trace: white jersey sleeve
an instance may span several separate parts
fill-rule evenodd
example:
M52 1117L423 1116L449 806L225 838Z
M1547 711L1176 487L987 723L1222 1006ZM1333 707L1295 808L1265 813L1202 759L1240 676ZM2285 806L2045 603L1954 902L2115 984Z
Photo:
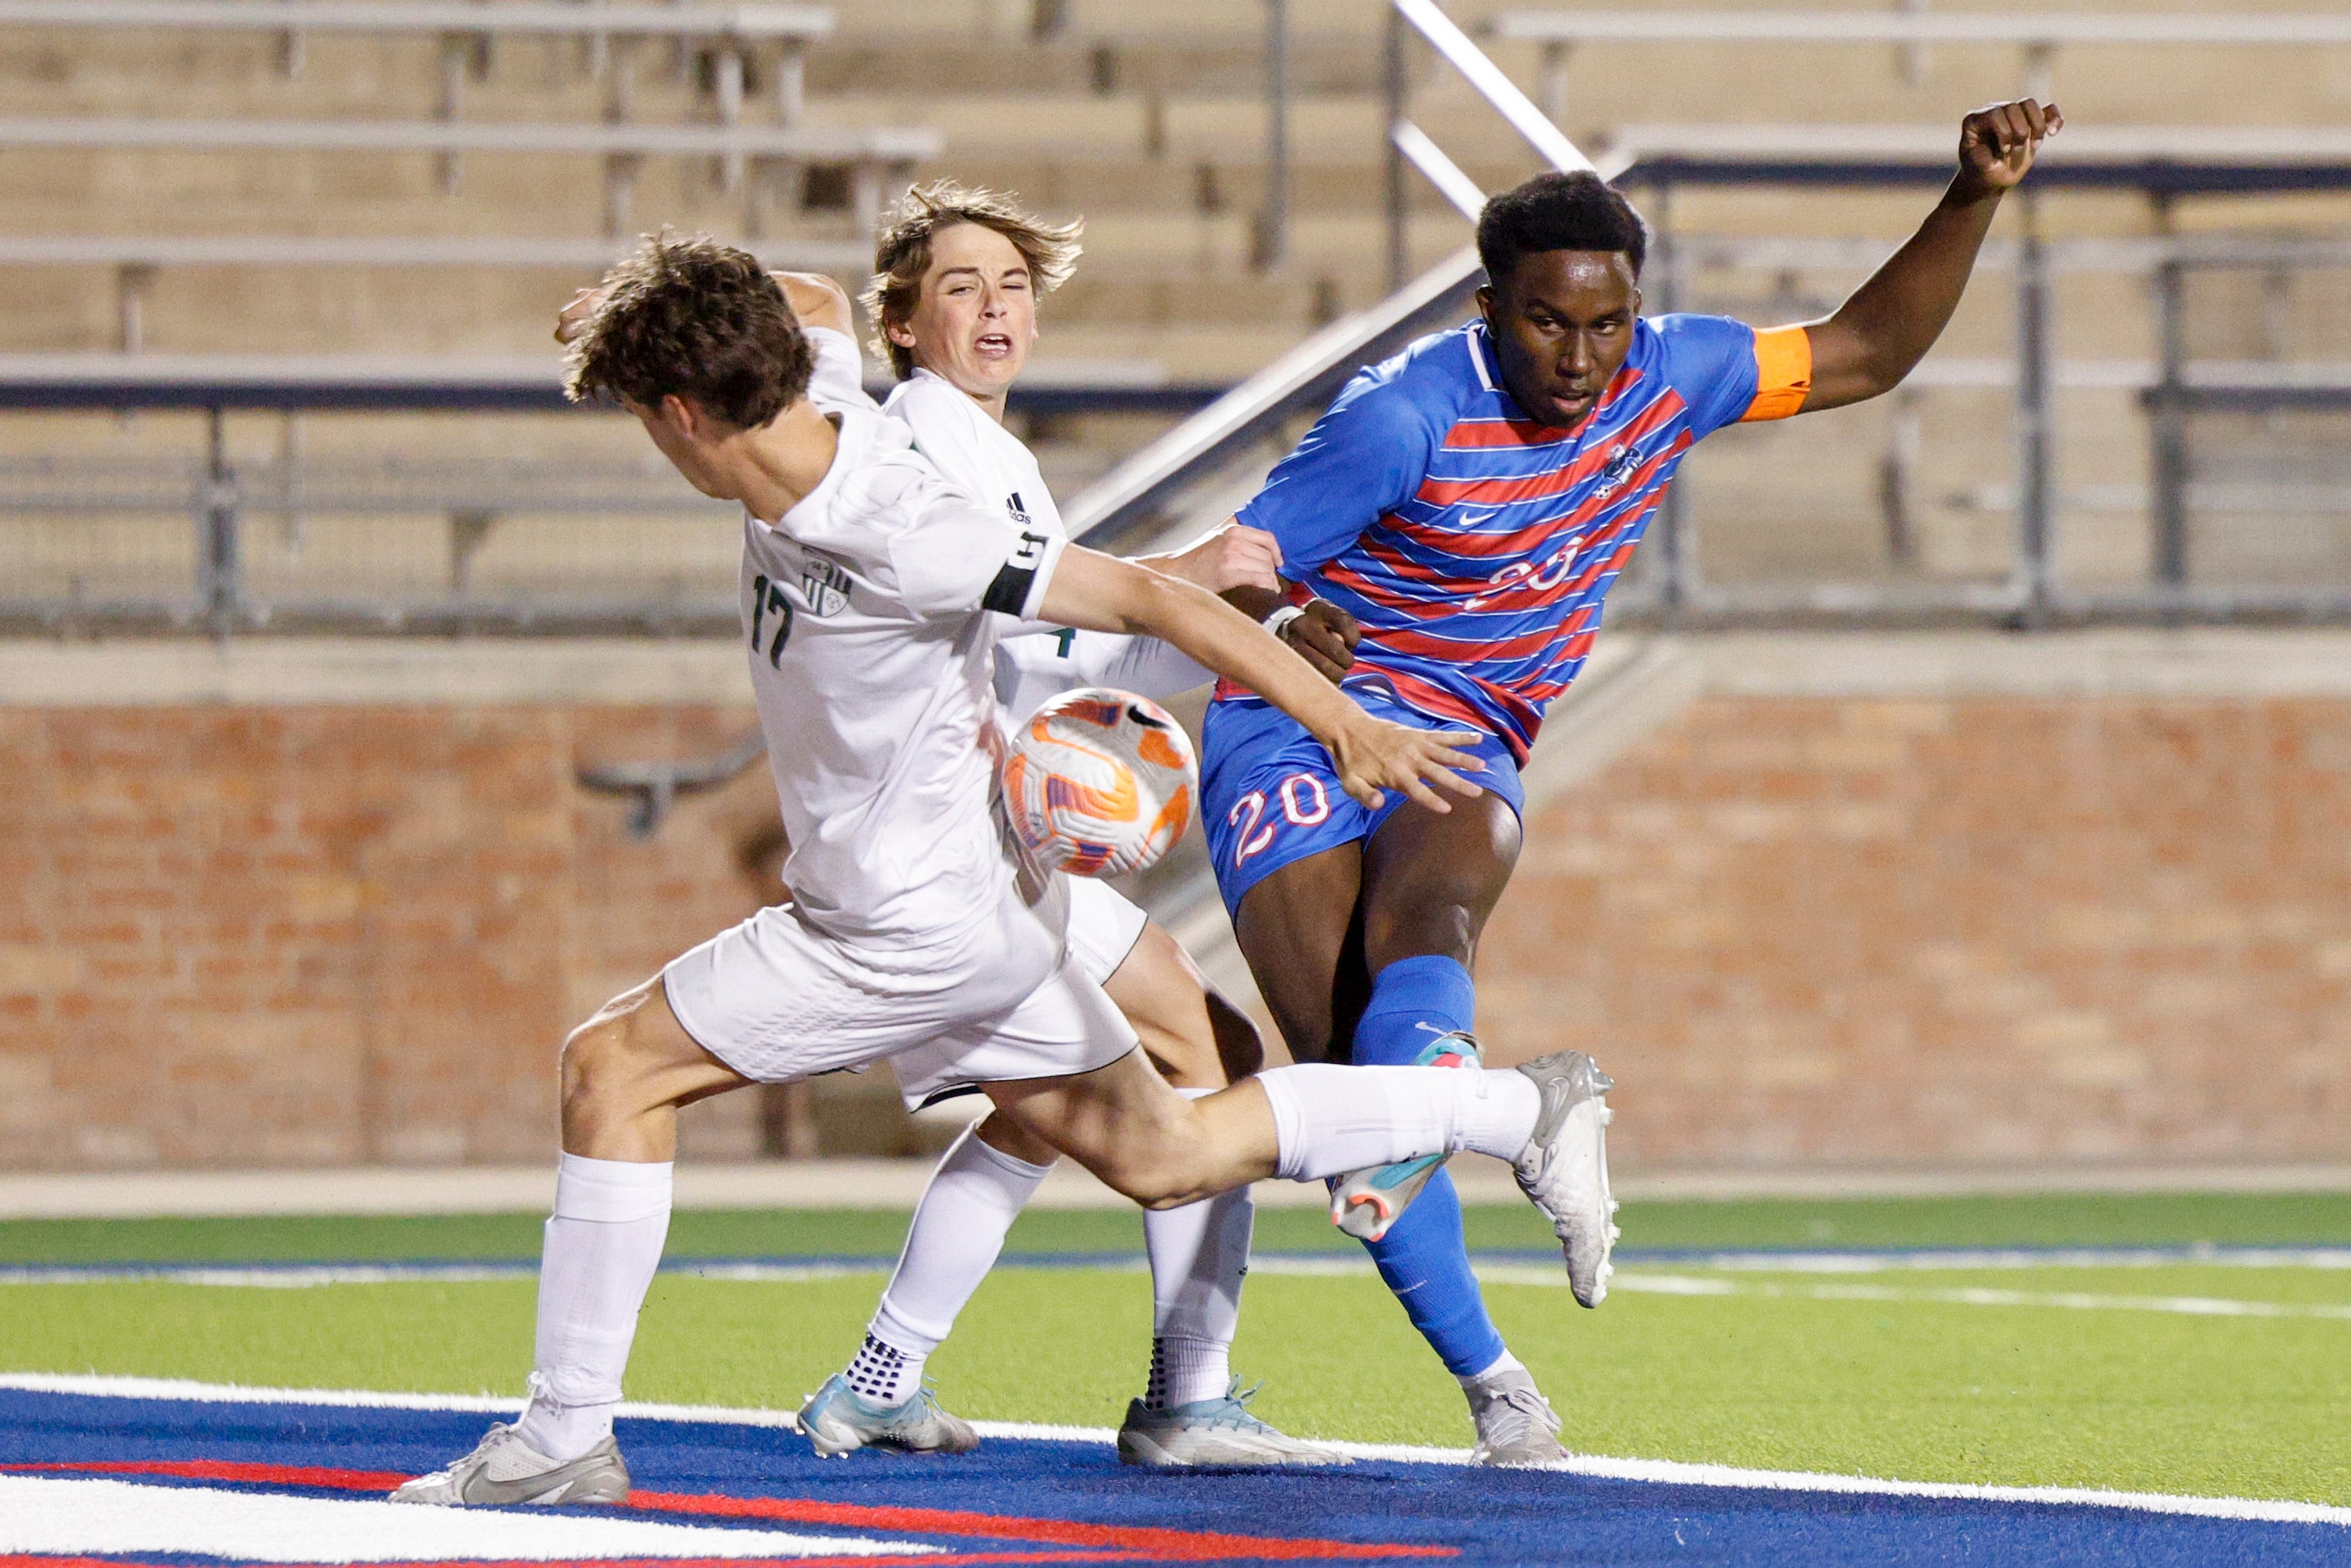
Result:
M889 538L889 557L904 603L917 616L926 619L961 617L981 609L1024 621L1036 618L1067 541L1064 537L1034 529L1024 530L949 490L922 510L914 524Z
M1004 637L997 643L994 687L998 700L1014 721L1024 719L1045 702L1072 689L1092 686L1108 687L1161 700L1214 681L1215 674L1170 644L1152 637L1063 628L1031 631Z
M1173 645L1155 637L1081 631L1077 632L1072 651L1078 678L1083 685L1113 688L1156 699L1171 696L1215 681L1217 674Z
M834 413L849 407L874 413L880 407L863 389L862 356L852 337L825 327L809 326L802 329L814 352L815 362L808 392L809 398L820 411Z

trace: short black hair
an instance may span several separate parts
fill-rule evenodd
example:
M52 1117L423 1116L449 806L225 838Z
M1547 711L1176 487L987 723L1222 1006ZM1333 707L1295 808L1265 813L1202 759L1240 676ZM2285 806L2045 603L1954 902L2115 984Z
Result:
M1520 257L1535 251L1569 250L1624 253L1636 279L1645 259L1647 234L1643 219L1621 193L1589 171L1541 173L1487 201L1478 224L1477 245L1489 284L1504 287Z

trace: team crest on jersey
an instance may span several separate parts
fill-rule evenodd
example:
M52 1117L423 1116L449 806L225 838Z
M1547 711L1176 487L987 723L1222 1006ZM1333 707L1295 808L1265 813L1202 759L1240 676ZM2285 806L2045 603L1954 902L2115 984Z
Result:
M1616 445L1611 452L1593 490L1595 497L1605 498L1630 479L1639 465L1641 457L1637 445L1629 444Z
M831 617L848 605L851 580L845 569L834 562L812 558L804 570L802 580L803 597L812 613L820 618Z

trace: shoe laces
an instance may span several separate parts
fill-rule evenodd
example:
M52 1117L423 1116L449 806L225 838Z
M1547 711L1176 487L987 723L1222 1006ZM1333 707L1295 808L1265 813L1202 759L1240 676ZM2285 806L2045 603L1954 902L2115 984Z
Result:
M1217 1410L1205 1419L1211 1424L1251 1430L1266 1428L1268 1425L1248 1409L1248 1406L1265 1385L1260 1382L1244 1390L1238 1376L1230 1381Z
M1514 1385L1505 1388L1494 1396L1489 1410L1499 1408L1516 1414L1520 1418L1510 1436L1516 1437L1519 1431L1531 1430L1538 1426L1547 1433L1555 1437L1564 1424L1546 1399L1532 1385Z

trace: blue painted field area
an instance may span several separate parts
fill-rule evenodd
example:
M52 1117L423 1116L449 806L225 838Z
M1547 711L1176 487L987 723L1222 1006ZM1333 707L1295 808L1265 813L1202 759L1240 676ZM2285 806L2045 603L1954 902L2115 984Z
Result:
M371 1501L397 1477L426 1469L470 1446L492 1416L482 1408L388 1407L190 1390L199 1397L68 1391L62 1378L52 1388L0 1388L0 1563L255 1562L1142 1563L1439 1560L1474 1565L1543 1563L1802 1564L1963 1563L2351 1564L2351 1529L2314 1511L2172 1500L2168 1510L1884 1490L1823 1491L1819 1479L1755 1477L1746 1485L1568 1472L1494 1472L1441 1460L1364 1459L1340 1472L1169 1475L1123 1469L1101 1440L993 1436L971 1457L925 1460L871 1454L827 1463L774 1419L624 1418L621 1435L639 1489L627 1510L449 1513Z

